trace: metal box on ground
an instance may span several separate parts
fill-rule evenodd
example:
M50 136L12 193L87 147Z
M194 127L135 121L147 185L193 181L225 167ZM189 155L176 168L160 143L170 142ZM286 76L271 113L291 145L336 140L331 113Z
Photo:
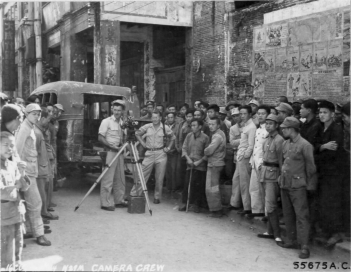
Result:
M128 213L134 214L138 214L145 213L145 203L146 201L144 196L136 196L138 197L129 196L128 199Z

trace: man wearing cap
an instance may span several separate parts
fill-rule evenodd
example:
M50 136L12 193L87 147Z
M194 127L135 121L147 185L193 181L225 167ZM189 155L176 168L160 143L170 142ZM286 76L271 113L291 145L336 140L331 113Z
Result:
M50 246L51 242L46 239L44 235L44 227L41 214L42 203L38 188L36 179L38 176L38 153L36 147L36 137L34 131L34 125L37 123L40 116L41 109L38 104L33 103L26 106L26 118L23 122L16 136L16 149L22 161L27 163L25 172L30 181L31 184L28 190L24 192L24 196L27 205L26 224L27 233L31 232L39 245Z
M247 214L251 213L251 203L249 189L250 178L251 172L251 168L249 162L253 151L255 139L256 127L251 118L252 108L248 105L246 105L239 108L241 120L243 124L243 131L241 134L240 143L238 148L237 157L236 169L233 177L232 194L231 198L230 203L233 209L239 209L243 203L244 210L239 212L239 214Z
M219 117L220 106L219 108L219 106L215 104L211 104L207 109L207 114L209 119L211 120L213 118L219 118L220 121L220 128L224 133L226 137L226 142L230 140L229 139L228 129L226 125Z
M268 133L265 140L262 144L263 153L262 158L262 164L258 167L259 173L259 181L263 187L262 194L265 204L265 211L268 218L267 227L267 232L258 235L259 238L264 238L275 239L276 242L282 242L281 238L279 222L279 214L277 208L278 206L277 201L280 189L279 190L278 179L282 165L282 147L284 140L278 133L278 119L276 115L270 114L266 119L266 123L265 127Z
M259 102L257 100L253 99L249 102L249 106L252 108L252 120L257 127L259 124L258 118L257 113L256 115L259 106Z
M243 123L241 122L239 108L233 108L231 111L231 115L235 124L230 129L230 135L229 133L230 139L230 143L233 150L233 159L234 165L237 161L237 153L238 147L240 143L241 134L243 130Z
M100 200L101 204L101 209L108 211L113 211L117 208L126 208L128 204L124 201L125 189L124 158L122 153L117 160L111 165L106 173L101 180ZM122 100L116 100L112 102L112 111L113 115L103 120L100 126L99 131L98 140L103 143L106 151L107 151L106 164L108 165L114 158L125 141L125 133L120 126L124 123L121 118L125 109L125 102ZM112 195L112 190L113 192L113 198Z
M292 116L293 112L293 109L289 104L281 102L275 109L277 110L278 114L278 120L279 124L283 123L286 117ZM278 133L282 136L284 137L283 132L282 134L281 128L279 128Z
M285 248L293 248L297 249L301 245L301 251L298 257L303 259L308 258L310 254L308 246L310 227L309 218L309 210L307 198L307 190L315 190L316 168L314 161L312 145L300 135L300 121L294 117L287 117L281 125L283 136L289 140L284 141L282 155L283 164L280 177L278 181L281 189L281 196L283 209L284 219L286 227L287 239L285 242L278 242L278 245Z
M249 193L250 191L252 213L245 216L251 218L258 216L264 216L264 200L262 197L262 187L258 180L259 174L259 169L263 162L262 158L263 152L263 148L262 150L263 143L266 139L268 133L265 127L266 125L266 119L270 112L269 106L265 105L260 105L257 110L257 115L259 123L259 126L256 131L255 138L255 142L252 155L250 161L252 169L250 180Z
M152 114L152 123L147 124L139 128L136 133L136 136L140 143L146 150L145 157L142 164L142 168L145 180L146 183L150 176L153 169L155 168L155 173L156 183L154 195L154 204L159 204L162 194L163 182L166 170L167 160L167 153L171 150L175 140L175 137L172 131L168 126L161 123L161 115L159 111L155 110ZM139 196L143 193L141 185L138 176L138 181L133 187L130 194L132 196ZM168 146L165 146L165 137L168 137L170 140ZM146 134L145 140L141 137Z
M318 168L319 178L318 187L319 209L321 217L320 223L322 229L328 240L326 244L326 248L332 248L334 245L342 240L340 233L342 230L342 187L342 179L343 175L342 171L343 159L343 132L342 127L333 120L333 116L335 111L335 107L333 103L328 101L322 101L319 105L319 118L323 126L322 132L316 143L316 163Z
M208 164L206 176L206 196L209 208L211 212L210 217L214 217L217 218L222 216L222 212L221 195L219 189L219 184L220 174L225 164L226 146L226 137L224 133L220 128L220 119L217 117L213 117L209 122L209 126L212 134L209 145L204 149L204 153L208 160Z
M141 117L140 119L142 120L146 120L151 121L152 119L152 113L154 109L154 102L149 100L149 101L146 102L147 111L147 115Z

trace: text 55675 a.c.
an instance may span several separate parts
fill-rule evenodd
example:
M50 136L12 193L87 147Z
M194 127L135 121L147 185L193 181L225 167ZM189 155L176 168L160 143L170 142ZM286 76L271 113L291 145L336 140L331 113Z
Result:
M293 262L293 268L296 269L319 269L328 269L328 270L332 269L339 270L337 269L346 270L350 269L350 264L347 262L333 263L335 262L302 262L296 261L298 262Z

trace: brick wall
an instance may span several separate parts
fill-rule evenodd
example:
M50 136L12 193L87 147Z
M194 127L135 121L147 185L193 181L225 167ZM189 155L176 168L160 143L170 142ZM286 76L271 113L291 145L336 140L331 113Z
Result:
M201 99L206 100L210 103L216 103L224 105L225 101L225 69L224 65L225 61L225 30L227 25L225 20L226 8L226 4L223 0L218 2L195 2L194 5L193 42L193 58L192 71L193 75L192 80L192 93L191 97L192 103L197 99Z

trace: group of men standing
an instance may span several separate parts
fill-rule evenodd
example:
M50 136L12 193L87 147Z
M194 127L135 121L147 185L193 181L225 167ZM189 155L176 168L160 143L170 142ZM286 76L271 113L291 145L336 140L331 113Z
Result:
M23 101L17 100L15 104L1 103L1 137L2 141L1 162L1 213L2 217L1 224L1 234L2 238L1 253L2 267L16 263L16 269L20 269L21 252L24 245L23 238L35 238L38 245L50 246L51 242L44 236L52 232L49 226L50 220L58 220L58 216L51 213L57 205L52 202L55 172L57 174L56 155L56 136L58 129L57 119L63 111L62 105L58 104L54 105L48 104L44 106L39 103L29 103L26 107ZM22 176L14 175L18 170Z
M342 208L349 208L349 195L345 194L349 189L349 163L345 162L350 147L344 139L349 135L349 104L342 106L343 120L335 119L335 105L328 101L317 101L313 99L289 103L286 97L278 97L275 106L262 105L256 100L252 100L245 106L232 101L225 107L195 100L194 109L183 103L178 112L175 105L169 105L164 113L164 107L157 106L151 101L147 101L141 121L149 122L136 130L136 136L145 153L142 167L146 182L155 169L155 183L154 204L160 204L164 180L166 189L171 192L182 191L182 203L178 211L185 211L189 199L194 212L201 212L201 208L209 208L211 217L220 217L224 214L219 186L221 178L232 179L232 194L229 208L249 218L261 216L267 220L267 231L257 237L272 239L281 247L301 249L299 258L308 258L310 254L308 245L311 235L323 235L326 239L326 247L331 247L341 240L340 232L344 231L348 216ZM113 106L114 115L102 121L98 137L112 153L108 158L112 158L118 151L125 136L120 126L120 115L114 112L124 110L123 101L114 101ZM102 183L101 196L101 208L111 211L118 207L125 207L124 186L114 188L114 180L124 184L122 160L119 167L109 169L112 174L105 177ZM143 193L138 181L131 191L131 196L137 196ZM287 236L283 241L279 226L283 222L286 226ZM113 186L114 201L108 200ZM282 219L280 206L283 212Z

